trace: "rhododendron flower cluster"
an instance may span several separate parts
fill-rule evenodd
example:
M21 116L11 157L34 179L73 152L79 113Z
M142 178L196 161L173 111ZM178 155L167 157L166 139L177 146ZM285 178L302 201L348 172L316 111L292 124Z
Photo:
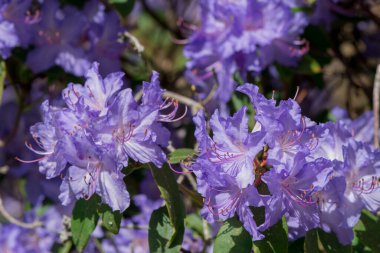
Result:
M137 162L146 163L151 162L159 168L167 160L163 149L168 143L170 133L160 122L169 121L174 118L178 105L169 100L162 101L162 91L159 86L158 74L154 72L150 83L144 81L143 88L143 95L141 104L137 104L129 88L122 89L123 83L122 78L124 73L118 72L109 74L103 79L98 72L98 64L94 63L86 75L87 80L84 85L78 84L69 84L62 94L67 107L56 107L50 106L48 101L43 102L41 109L43 121L32 126L30 131L36 143L41 150L34 148L32 144L27 143L27 147L42 157L37 159L40 172L45 174L48 179L58 177L62 178L60 199L63 205L67 205L76 199L83 198L89 199L95 192L114 210L124 211L129 205L130 199L123 180L122 169L128 165L130 158ZM162 114L161 110L171 107L175 106L173 112L168 114ZM34 161L24 161L18 157L19 161L28 162Z
M58 0L44 1L39 2L30 0L9 0L0 2L0 55L4 58L9 58L11 49L17 46L25 48L33 48L28 54L26 62L31 69L37 73L47 70L56 64L66 71L77 76L84 76L93 61L101 62L100 70L102 74L107 74L113 71L119 71L121 67L120 58L127 44L119 41L120 33L124 31L116 13L105 11L105 6L97 0L88 1L82 11L72 6L61 8Z
M270 64L276 62L286 65L295 65L298 58L308 51L308 43L299 37L309 20L304 12L294 12L293 8L303 6L299 1L269 1L253 0L233 1L211 0L200 1L202 13L201 27L195 30L191 36L184 50L184 54L190 60L187 64L187 74L189 81L197 87L200 99L205 99L215 85L215 77L217 77L219 86L215 95L215 99L222 103L228 102L235 87L233 80L234 73L239 72L244 78L248 71L258 72Z
M334 232L342 244L349 244L353 238L353 228L360 218L361 211L365 208L376 213L380 208L379 178L380 174L380 153L360 133L362 118L355 121L342 120L335 123L317 124L301 114L300 106L292 99L284 100L277 104L275 100L266 98L258 92L258 87L250 84L245 84L236 89L248 95L255 110L256 125L251 131L248 127L247 107L243 107L230 117L224 118L216 110L209 121L212 132L212 139L209 135L204 113L200 112L193 118L197 128L195 134L199 143L199 154L193 166L193 170L197 177L199 191L205 199L202 215L210 222L227 219L237 214L246 229L252 236L254 240L264 239L262 232L275 224L285 215L288 223L290 238L295 239L305 235L308 230L320 228L327 232ZM265 207L265 222L258 227L251 209L253 207Z
M378 236L380 228L380 10L377 1L330 0L5 0L0 0L0 190L0 252L133 253L193 253L358 252L380 252Z

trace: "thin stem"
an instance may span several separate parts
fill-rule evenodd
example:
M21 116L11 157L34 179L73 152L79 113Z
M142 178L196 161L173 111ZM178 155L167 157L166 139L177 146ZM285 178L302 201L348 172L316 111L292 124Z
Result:
M212 69L213 75L214 80L215 78L215 83L212 88L210 92L205 99L200 102L202 103L200 104L205 105L213 99L216 91L217 91L220 85L219 81L215 68Z
M141 225L129 224L125 226L122 227L126 229L137 230L148 230L149 228L149 226L147 225Z
M375 148L379 148L379 132L378 134L379 128L379 103L380 83L380 63L377 67L377 69L375 77L373 92L373 103L374 123L374 144Z
M102 245L98 238L94 238L94 240L93 238L95 246L100 253L105 253L104 249L103 251Z
M28 229L33 229L39 227L41 227L43 224L37 220L31 223L25 223L21 221L20 221L9 214L8 212L5 208L2 201L1 194L0 196L0 214L7 220L11 223L20 227Z
M188 173L190 174L185 174L185 175L189 181L193 189L196 190L197 188L197 184L195 179L192 174Z

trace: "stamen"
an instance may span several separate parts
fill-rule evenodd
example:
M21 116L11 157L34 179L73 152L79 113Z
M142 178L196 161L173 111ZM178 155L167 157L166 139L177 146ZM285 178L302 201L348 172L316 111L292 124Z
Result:
M169 103L167 103L165 99L164 103L160 106L160 110L166 109L170 107L172 105L174 106L173 110L169 113L165 115L160 115L159 117L159 121L164 122L175 122L180 120L184 118L187 114L187 106L185 106L185 110L183 114L180 116L176 118L176 114L178 110L179 106L179 104L177 100L171 99L173 100Z
M169 167L174 173L184 175L193 173L190 171L178 171L173 168L170 162L167 162L169 166ZM182 165L181 168L183 169L185 168L182 168Z
M39 151L34 149L31 144L30 144L26 142L25 141L25 146L30 150L37 154L46 156L49 155L53 154L54 151Z
M378 189L379 189L379 177L374 175L370 177L367 181L364 177L353 183L352 186L353 190L354 190L360 194L369 194Z
M214 214L215 215L220 215L227 216L238 204L240 200L240 198L244 190L238 190L236 194L231 197L228 198L221 203L219 204L211 205L211 198L208 199L206 205L210 213ZM214 211L216 209L219 211Z
M226 151L223 150L217 147L217 143L214 142L212 146L209 148L208 146L206 149L208 152L206 154L208 157L208 159L210 162L218 164L231 162L235 160L243 155L243 152L239 153L234 153ZM210 155L211 153L211 157Z
M294 96L293 100L296 100L297 97L299 92L300 87L298 85L296 91L296 92Z
M23 163L33 163L38 162L46 158L46 156L42 157L41 157L37 159L33 160L23 160L18 157L15 157L16 160Z
M171 38L171 39L174 44L181 45L185 45L189 43L189 40L187 39L179 39L172 37Z

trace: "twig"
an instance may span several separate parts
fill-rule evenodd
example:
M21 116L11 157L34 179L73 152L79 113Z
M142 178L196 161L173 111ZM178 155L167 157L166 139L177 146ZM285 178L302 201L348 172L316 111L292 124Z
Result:
M374 82L373 95L373 103L374 123L374 144L375 148L379 148L379 132L378 134L379 128L379 102L380 82L380 63L377 67L377 69Z
M200 102L202 103L200 104L205 105L213 99L216 91L217 91L220 85L219 81L215 68L212 69L214 80L215 78L215 83L212 88L210 92L205 99Z
M202 104L192 99L174 92L169 91L165 91L163 95L163 97L168 98L172 98L177 100L183 104L187 105L187 106L191 107L192 111L193 115L194 114L201 109L203 109L204 108ZM142 98L143 92L141 89L134 97L135 101L139 101Z
M20 221L9 214L7 210L5 208L2 201L1 194L0 197L0 214L7 220L11 223L20 227L22 227L28 229L33 229L39 227L41 227L43 224L37 220L31 223L25 223L21 221Z

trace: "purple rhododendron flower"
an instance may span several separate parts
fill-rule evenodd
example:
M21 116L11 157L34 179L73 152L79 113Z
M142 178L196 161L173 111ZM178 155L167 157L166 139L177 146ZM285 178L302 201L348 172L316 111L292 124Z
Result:
M166 160L166 156L162 148L168 144L170 132L160 123L174 120L178 107L177 103L167 101L162 99L163 90L159 87L158 74L154 72L151 83L145 82L143 86L143 96L141 106L134 99L131 88L123 89L122 73L111 73L103 79L98 72L98 63L94 63L86 74L87 80L84 86L77 84L71 84L62 92L67 108L51 107L46 100L42 106L43 122L38 123L31 127L31 133L42 151L36 150L29 143L27 147L36 153L43 156L38 159L30 161L19 160L25 162L32 162L39 161L40 172L44 173L48 179L61 176L63 180L60 188L61 192L59 197L63 204L67 205L77 198L90 198L95 192L114 210L124 211L129 205L129 194L125 186L121 169L127 166L130 158L141 163L151 162L160 168ZM163 114L161 109L174 105L173 113Z
M9 57L11 49L17 46L27 48L31 46L32 50L28 54L26 63L36 73L44 71L56 65L60 66L67 72L79 76L85 75L92 62L97 61L102 63L100 70L101 74L107 74L121 69L120 57L127 44L119 41L119 35L123 30L116 12L106 12L103 4L96 0L87 2L82 11L73 6L68 5L61 7L58 0L36 2L29 0L25 1L13 0L10 1L3 1L0 5L0 55L4 58Z
M341 108L335 107L332 112L336 119L341 124L351 133L355 140L371 144L373 143L374 135L374 129L373 127L374 123L373 112L369 111L365 112L355 119L350 119L347 111Z
M226 119L221 118L216 111L210 122L213 133L213 140L209 136L206 127L206 123L202 110L193 118L197 128L195 135L198 141L200 153L196 162L193 166L193 170L198 179L198 190L205 199L205 205L202 210L202 214L209 222L213 222L217 220L225 220L233 216L237 213L244 226L252 235L254 239L262 239L263 235L258 232L256 224L249 206L261 206L263 203L254 184L255 179L253 162L254 158L263 146L263 135L257 132L251 133L248 132L248 120L245 114L246 109L243 108L233 116Z
M261 233L276 223L284 216L289 223L289 239L296 239L304 235L309 229L320 228L327 232L335 232L340 242L344 244L350 243L353 238L353 227L358 222L361 212L364 208L376 213L380 207L379 172L380 156L367 140L364 129L369 129L365 123L371 122L366 114L354 121L344 118L346 113L340 112L340 121L318 124L303 116L299 106L292 98L278 103L272 99L268 99L258 92L258 87L248 84L239 86L237 90L248 95L255 110L255 127L248 132L248 121L245 114L245 106L231 117L223 118L216 111L209 121L212 132L212 139L209 135L205 118L201 110L194 118L196 128L195 135L199 144L199 154L192 168L197 178L198 190L205 199L201 214L210 222L227 219L237 214L247 231L251 233L255 241L264 238ZM258 227L250 208L260 207L265 206L265 222Z
M298 38L307 24L307 16L302 12L293 12L291 8L295 7L295 2L248 0L237 2L214 0L212 1L200 1L202 12L202 26L194 32L184 50L185 56L190 60L187 65L189 81L200 89L200 99L204 99L213 87L215 83L215 76L218 86L215 94L216 100L223 103L228 102L234 89L233 74L237 71L245 78L247 71L259 71L275 61L287 65L294 65L297 59L307 51L308 47L307 42Z

